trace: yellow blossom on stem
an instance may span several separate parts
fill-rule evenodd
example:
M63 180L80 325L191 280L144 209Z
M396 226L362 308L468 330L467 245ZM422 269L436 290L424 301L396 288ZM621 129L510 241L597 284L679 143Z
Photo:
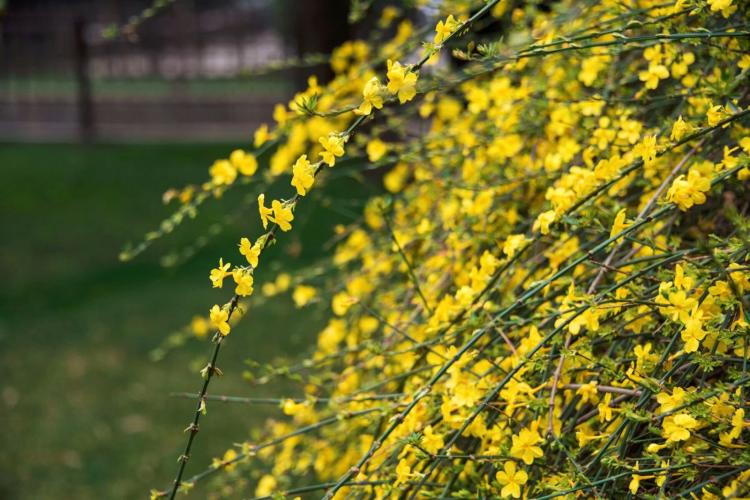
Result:
M235 293L240 296L250 296L253 292L253 275L249 272L245 271L241 269L235 269L232 273L233 278L237 286L236 285Z
M663 430L663 434L669 443L688 440L690 437L690 432L698 427L698 421L693 417L686 413L679 413L679 414L667 416L662 424Z
M600 72L606 67L610 60L608 56L594 55L587 58L582 61L580 71L577 77L585 86L589 87L593 86Z
M686 391L680 387L675 387L673 390L671 395L664 392L657 394L657 401L660 405L660 412L665 413L674 409L681 405L685 401Z
M712 12L720 12L724 18L727 18L733 14L737 10L737 6L733 4L733 0L708 0L707 2Z
M288 206L283 204L277 200L272 200L273 220L279 227L283 231L289 231L292 227L290 222L294 219L293 213L291 205Z
M649 70L639 72L639 79L645 83L645 87L652 90L657 88L660 80L667 79L670 75L669 70L665 65L650 63L648 69Z
M702 175L699 171L691 169L687 177L681 175L675 179L667 194L668 200L678 206L680 210L685 211L694 205L699 205L705 203L706 199L705 193L710 190L711 184L710 180Z
M607 393L604 397L601 402L598 406L599 417L600 423L609 422L613 417L613 408L611 407L612 399L612 393Z
M258 196L258 202L259 212L264 229L267 229L269 219L273 212L273 210L269 208L264 205L265 197L264 193Z
M277 487L277 481L273 475L267 474L259 479L255 492L255 496L262 497L271 496Z
M496 479L503 487L501 491L501 497L504 498L510 497L515 498L521 498L521 486L527 482L528 476L524 470L518 470L515 461L506 461L503 468L505 470L496 472Z
M299 285L293 290L292 297L296 307L299 308L303 307L308 304L317 296L317 292L315 288L310 286L303 285Z
M239 149L232 151L229 159L231 163L242 175L251 176L257 171L258 163L254 155Z
M523 460L527 465L531 465L536 458L541 458L543 454L542 448L536 445L543 441L537 430L529 428L524 428L516 435L512 435L512 444L510 452L511 457Z
M436 33L433 41L436 44L440 44L454 32L458 27L460 23L455 19L453 15L449 15L444 22L442 20L437 23L435 30Z
M211 309L209 314L211 325L215 328L224 336L228 335L230 331L230 326L228 322L228 312L223 308L218 305L214 305Z
M381 28L386 28L401 14L401 10L397 7L389 5L384 7L379 20L378 21L378 26Z
M254 268L258 268L258 262L261 251L260 247L257 243L253 245L248 238L243 237L240 241L239 250L242 255L246 258L248 263Z
M363 101L358 108L354 110L354 113L358 115L369 115L372 111L373 108L380 109L383 107L383 95L386 90L377 77L372 77L365 85L363 91Z
M307 155L303 154L297 160L293 166L293 176L290 184L295 187L299 196L305 196L307 192L312 186L315 179L314 175L315 169L309 162L307 158Z
M420 443L422 447L426 450L431 453L436 453L440 451L444 446L444 442L443 437L439 434L435 433L432 426L428 424L422 432L422 439Z
M402 459L398 464L396 468L396 480L394 483L394 487L404 483L408 480L411 475L411 469L406 460Z
M641 157L645 165L649 165L656 159L657 151L657 144L655 136L646 136L634 149L634 153Z
M232 462L237 458L237 454L236 450L229 448L224 454L222 458L213 458L212 462L211 467L215 469L222 467L227 471L232 471L236 466L236 462Z
M388 59L387 64L387 76L388 80L387 89L392 95L397 95L400 103L402 104L411 100L416 94L416 90L417 74L411 71L406 67L402 66L399 62L394 62Z
M373 139L367 144L366 151L367 152L369 161L376 162L382 158L386 154L388 150L387 144L379 139Z
M263 145L269 140L270 136L267 124L263 124L257 128L254 134L254 139L253 143L255 148L257 148Z
M697 351L701 341L705 337L707 332L703 328L703 313L696 305L691 312L690 316L685 323L685 327L681 333L681 337L685 344L684 350L689 353Z
M195 315L191 321L190 328L196 337L200 338L204 338L208 334L210 325L204 316Z
M228 274L228 270L232 263L223 264L223 259L220 259L218 267L211 270L209 276L211 283L212 281L213 288L222 288L223 284L223 281Z
M693 128L683 120L682 115L680 115L673 125L670 137L670 139L674 141L678 141L682 139L688 133L692 132Z
M636 495L638 490L640 486L640 481L642 477L636 473L633 473L628 488L632 495ZM634 472L639 472L639 464L637 461L634 468Z
M731 422L732 427L730 431L725 433L720 434L720 443L727 446L732 444L732 441L739 438L743 430L746 425L744 421L745 410L739 407L734 413Z
M549 234L549 229L550 225L554 222L556 218L556 214L554 210L550 210L542 213L538 216L533 225L533 231L539 230L541 234L545 235Z
M344 153L344 148L345 138L336 133L332 133L318 139L324 150L320 154L324 162L330 167L334 166L336 157L341 157Z
M713 105L707 110L706 114L708 125L713 127L719 124L727 115L727 114L723 106L719 105Z
M626 229L630 224L626 223L626 208L622 208L616 215L610 232L610 238L612 238Z
M220 160L216 160L209 170L209 172L212 178L212 182L216 185L231 185L235 180L237 176L237 170L229 160L224 159Z
M503 246L503 251L509 258L513 258L518 249L519 249L525 244L527 240L524 234L517 234L508 236Z
M582 327L586 327L591 332L596 332L599 328L599 313L593 308L589 307L584 311L568 323L568 330L571 334L576 335L580 332Z

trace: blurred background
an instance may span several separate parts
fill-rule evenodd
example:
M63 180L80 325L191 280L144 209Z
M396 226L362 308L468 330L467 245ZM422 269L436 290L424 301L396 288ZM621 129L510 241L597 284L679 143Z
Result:
M311 71L326 79L326 65L270 72L262 71L270 62L323 53L350 37L346 0L181 0L168 3L149 20L113 39L104 36L114 23L123 27L152 4L152 0L0 0L0 226L2 238L0 249L0 409L0 499L77 498L143 498L151 487L166 488L173 479L194 401L169 397L172 391L196 392L210 346L194 339L155 362L150 355L170 335L228 295L210 288L208 273L220 256L238 256L234 250L240 235L256 236L259 224L255 205L242 203L243 192L204 204L198 217L130 263L119 263L118 254L127 241L137 242L175 209L161 202L166 189L205 181L210 163L239 147L250 148L252 132L260 123L269 122L273 104L288 101ZM293 388L282 384L254 388L241 377L249 357L264 362L305 352L324 322L324 306L295 311L288 293L251 312L229 339L218 364L228 374L211 387L214 394L294 396ZM283 270L307 269L325 257L334 224L350 222L373 187L344 176L331 180L324 190L314 192L289 237L269 251L269 266L260 269L259 283ZM198 472L268 416L280 414L278 408L235 406L213 403L187 472ZM180 265L165 267L163 257L175 251ZM200 238L206 243L194 250L190 245ZM335 210L326 196L337 198Z

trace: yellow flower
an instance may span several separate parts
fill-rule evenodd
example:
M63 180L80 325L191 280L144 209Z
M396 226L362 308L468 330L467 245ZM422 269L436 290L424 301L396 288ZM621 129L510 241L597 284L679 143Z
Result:
M387 75L388 81L387 88L390 93L394 95L398 95L399 102L402 104L411 100L416 94L416 90L417 74L410 71L399 63L387 60Z
M355 301L348 293L344 292L339 292L332 297L332 309L334 313L338 316L343 316L348 310Z
M501 496L504 498L510 497L517 498L521 498L521 486L527 482L528 476L524 470L517 470L516 462L510 461L506 461L504 465L504 470L496 472L496 479L503 487L501 491Z
M595 55L582 60L581 67L577 77L585 86L590 87L594 84L600 72L606 67L610 60L608 56Z
M701 341L705 337L707 332L703 328L703 313L696 305L692 310L689 317L685 323L685 327L681 333L681 337L685 344L684 350L689 353L697 351Z
M387 153L388 149L386 143L376 138L368 142L366 149L368 156L369 161L376 162L380 159Z
M293 166L293 176L290 184L295 187L299 196L305 196L307 192L313 184L315 179L314 175L315 169L309 162L307 159L307 155L303 154L297 160Z
M517 234L513 235L509 235L505 242L503 247L503 251L509 258L513 258L517 250L523 246L527 242L525 235L521 234Z
M255 496L262 497L271 496L277 486L277 482L275 478L269 474L265 474L259 481L255 491Z
M699 205L705 203L706 197L704 193L710 190L711 184L710 179L703 177L699 170L691 169L688 174L687 178L683 175L677 177L668 191L667 196L669 201L676 204L680 210L685 211L694 205Z
M545 235L549 234L549 228L551 224L555 221L556 215L555 210L550 210L542 213L538 216L533 225L533 231L539 230L541 234Z
M680 141L684 136L692 131L692 127L686 123L680 115L673 125L672 131L671 132L670 139L676 141Z
M254 138L254 147L257 148L263 145L269 140L270 136L267 124L263 124L255 131Z
M194 335L199 338L204 338L208 334L210 325L204 316L195 315L191 321L190 328Z
M682 405L685 400L686 392L682 387L675 387L673 390L671 395L664 392L657 394L657 401L660 405L659 411L662 413L667 413Z
M386 90L377 77L372 77L365 85L363 91L363 101L358 108L354 110L354 113L358 115L368 115L372 112L372 108L381 109L383 106L383 94Z
M745 411L741 408L737 408L731 420L732 427L729 432L720 434L720 441L723 445L727 446L731 444L733 440L739 438L745 425L744 419Z
M232 273L233 278L237 286L236 285L235 293L240 296L250 296L253 292L253 275L249 272L244 271L240 269L235 269Z
M670 73L667 67L661 64L650 63L648 69L649 70L639 72L639 79L645 83L645 87L652 90L657 88L660 80L669 78Z
M669 443L688 440L690 437L690 431L698 427L698 421L687 413L681 413L669 416L664 419L663 426L663 434Z
M611 421L613 417L613 408L611 407L612 399L612 393L607 393L604 397L601 402L598 406L599 415L599 419L602 423Z
M510 452L511 457L523 460L527 465L531 465L536 458L541 458L543 454L542 448L536 445L543 440L537 431L530 428L524 428L516 435L512 435L512 446Z
M214 305L211 309L209 314L211 323L214 328L218 329L221 335L225 336L229 334L230 330L230 326L228 322L228 312L222 308L218 305Z
M394 483L395 487L406 482L409 478L411 474L411 469L405 459L401 459L396 468L396 480Z
M645 165L649 165L655 160L657 153L657 145L655 136L646 136L634 149L634 153L641 157Z
M444 445L444 441L442 436L434 432L432 427L433 426L429 425L424 428L421 442L421 446L426 450L431 453L438 453L442 449Z
M459 26L459 22L455 19L453 15L449 15L445 22L441 21L438 22L435 29L436 35L435 33L434 42L436 44L440 44L454 32Z
M708 4L712 12L718 12L720 11L723 17L727 18L733 14L737 10L737 6L732 4L734 0L708 0Z
M712 105L706 113L708 125L712 127L718 125L727 115L727 114L723 106L719 105Z
M292 297L296 307L300 308L303 307L309 303L316 297L317 293L316 289L314 287L302 285L298 285L292 293Z
M251 176L257 171L258 165L255 156L242 150L238 149L233 151L230 155L230 162L242 175Z
M688 319L691 311L697 302L695 298L687 296L686 292L683 290L676 290L667 294L667 299L664 299L662 295L657 296L656 301L657 302L666 306L666 314L674 321L686 322Z
M674 281L674 285L676 288L688 291L692 290L693 286L693 280L690 276L685 274L683 266L680 264L675 265Z
M636 366L638 370L641 370L645 362L652 360L654 356L651 352L652 348L653 348L652 344L649 342L644 345L639 344L634 347L633 351L636 358Z
M213 458L211 467L216 469L222 467L227 471L232 471L236 466L236 462L233 462L238 456L237 452L233 449L228 449L224 454L222 458Z
M332 133L327 136L319 138L320 143L324 149L320 154L324 162L330 167L334 166L336 157L341 157L344 153L344 148L345 138L335 133Z
M610 233L610 238L612 238L626 229L630 224L626 223L626 209L624 208L617 213L612 226Z
M378 21L378 26L381 28L386 28L401 14L401 10L397 7L389 5L383 8L380 19Z
M233 183L237 176L237 169L227 160L224 159L220 160L216 160L209 170L209 172L212 178L212 182L216 185L229 185Z
M403 189L409 176L410 172L408 165L405 163L397 163L383 178L383 184L388 191L392 193L397 193Z
M260 247L257 243L253 245L248 238L243 237L240 241L239 250L242 255L246 257L248 263L254 268L258 268L258 262L261 251Z
M582 385L576 390L576 394L581 396L581 397L577 406L579 407L586 403L590 401L595 402L598 398L598 389L597 391L598 381L592 381L588 383Z
M258 196L258 202L259 212L262 222L264 229L267 229L268 222L270 217L273 212L273 210L269 208L265 207L264 203L265 197L264 193Z
M640 485L641 476L637 474L632 474L631 480L629 484L629 490L632 495L636 495ZM637 461L633 470L635 472L639 471L639 464Z
M220 259L218 267L211 270L209 276L211 283L212 281L213 288L222 288L224 279L229 273L227 272L231 265L231 263L224 264L222 259Z
M571 321L568 326L568 330L571 334L576 335L580 332L581 328L585 326L590 332L596 332L599 328L599 313L593 308L589 307Z
M291 206L286 206L277 200L272 200L273 220L279 227L283 231L289 231L292 227L290 223L294 218Z

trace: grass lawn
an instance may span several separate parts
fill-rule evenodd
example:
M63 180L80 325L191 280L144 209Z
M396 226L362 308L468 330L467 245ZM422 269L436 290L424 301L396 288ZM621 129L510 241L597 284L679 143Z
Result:
M0 262L4 283L0 290L0 401L3 429L0 439L0 498L143 498L151 487L168 487L174 475L194 401L169 398L170 391L197 391L200 381L197 371L204 365L211 346L194 340L159 362L149 361L148 353L171 332L231 294L231 289L211 290L207 274L219 256L237 259L236 245L240 235L255 236L260 233L256 206L251 204L194 257L178 268L162 268L158 262L161 255L208 233L209 225L223 218L222 210L237 205L242 192L206 204L197 218L129 264L116 260L125 241L137 240L173 210L160 202L164 189L206 179L206 169L213 159L227 154L235 145L0 145L0 228L3 234ZM214 394L287 396L295 389L281 385L257 389L243 382L240 375L245 357L268 362L281 355L295 355L306 350L324 321L324 309L295 310L287 294L251 312L229 337L218 365L227 373L210 387ZM322 258L333 225L351 220L343 210L333 210L323 194L304 199L294 230L269 251L266 269L261 265L258 288L277 262L284 268L302 268ZM202 423L187 475L200 471L231 443L245 439L251 427L279 410L272 407L233 406L214 403ZM345 177L330 182L321 193L343 193L355 211L367 189L360 183ZM206 491L196 487L195 498L204 498Z

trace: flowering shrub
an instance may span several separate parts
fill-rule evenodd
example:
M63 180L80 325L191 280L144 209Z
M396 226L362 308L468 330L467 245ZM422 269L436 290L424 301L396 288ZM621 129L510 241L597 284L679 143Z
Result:
M748 2L732 0L533 2L455 0L432 4L429 26L414 26L395 5L377 13L356 1L354 14L380 17L373 39L347 42L330 55L334 78L324 86L311 77L308 89L274 111L275 124L257 129L252 147L214 162L207 183L170 192L183 206L127 258L172 229L210 197L280 177L290 184L286 198L256 197L263 233L238 235L239 253L228 250L209 275L214 288L232 283L205 317L194 320L193 331L215 343L174 485L151 492L156 498L199 487L212 476L215 495L237 496L248 489L258 497L312 495L422 498L531 497L740 497L750 495L750 420L746 420L748 373L750 146ZM264 250L291 230L310 190L321 189L330 169L385 167L385 194L370 199L359 222L343 228L325 276L283 275L263 286L267 294L290 292L298 307L330 303L330 318L309 358L262 375L260 383L293 373L301 394L279 400L280 413L251 441L229 445L226 454L192 477L183 474L210 397L208 390L225 336L243 334L236 322L242 309L258 307L253 271L264 264Z

